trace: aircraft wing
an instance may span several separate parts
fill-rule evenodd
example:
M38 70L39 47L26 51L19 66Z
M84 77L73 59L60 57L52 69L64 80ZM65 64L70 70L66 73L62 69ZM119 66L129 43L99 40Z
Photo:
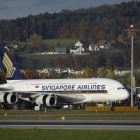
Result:
M24 91L15 91L18 95L19 98L25 98L34 97L32 98L36 97L35 98L43 94L43 95L47 94L45 95L55 95L57 98L57 104L68 104L80 102L86 99L87 98L83 95L72 94L68 94L62 93L64 94L59 93L55 93L51 92L53 93L40 92L34 91L36 92ZM13 87L11 86L0 86L0 91L8 91L12 92L13 91Z
M15 92L19 94L19 97L28 98L26 97L35 96L33 97L38 96L44 94L45 95L46 94L51 95L55 95L57 98L57 104L68 104L73 103L80 102L86 99L86 97L82 95L76 95L72 94L74 95L68 94L63 94L57 93L59 94L55 93L48 93L42 92L44 93L40 92L24 92L18 91L20 92Z
M70 103L68 104L73 103L80 102L86 99L86 97L82 95L77 95L63 94L55 94L57 97L57 104L66 104Z
M16 91L16 93L17 93L19 97L33 97L31 96L36 97L40 95L45 93L39 92L31 92L27 91L29 92L25 91Z

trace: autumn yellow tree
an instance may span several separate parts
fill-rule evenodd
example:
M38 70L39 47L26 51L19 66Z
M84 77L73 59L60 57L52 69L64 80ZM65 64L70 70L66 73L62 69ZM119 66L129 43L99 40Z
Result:
M40 72L36 71L34 72L33 73L33 79L39 79L40 78L39 73Z
M88 67L86 67L86 69L83 73L82 75L82 73L78 73L77 76L77 78L89 78L93 77L93 70Z
M80 72L79 72L76 77L79 78L83 78L83 74Z
M114 79L115 77L115 72L111 69L107 72L106 77L107 78Z
M102 66L99 70L98 77L102 78L106 76L107 70L103 67Z
M38 46L40 43L42 39L42 37L35 33L31 36L30 37L30 41L33 46Z
M44 73L41 73L40 75L40 79L47 79L48 77L48 75Z
M75 78L74 75L69 74L68 79Z
M32 70L28 69L26 69L24 73L24 77L27 79L33 79L34 73Z
M117 41L120 42L126 46L127 44L125 40L123 39L123 35L120 35L117 37Z

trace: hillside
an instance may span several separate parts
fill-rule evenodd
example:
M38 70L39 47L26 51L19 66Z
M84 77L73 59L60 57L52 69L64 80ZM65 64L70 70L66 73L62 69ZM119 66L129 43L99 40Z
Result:
M140 26L139 24L140 12L140 1L131 1L126 3L122 2L121 4L111 5L105 5L107 4L97 7L92 7L88 9L80 9L73 11L67 10L63 10L59 13L55 13L51 14L47 13L41 14L35 16L31 15L25 18L18 18L14 20L1 20L0 23L0 40L12 40L25 41L30 38L30 36L36 33L41 36L45 39L49 39L68 38L76 39L77 38L81 40L88 40L94 43L101 39L106 39L110 41L113 40L117 40L120 36L126 41L128 40L126 31L124 30L130 27L128 26L133 23L139 30ZM140 33L137 33L139 37Z
M64 10L59 13L55 13L51 14L47 13L41 14L35 16L29 15L28 17L15 19L16 20L0 20L0 40L15 40L23 42L24 46L21 50L17 50L21 57L14 57L19 67L24 69L28 68L32 69L36 69L46 67L78 67L76 68L88 67L92 68L95 72L100 67L105 67L111 69L119 68L128 69L130 68L130 38L125 30L129 28L130 24L134 24L137 29L140 29L139 19L140 17L140 1L126 2L120 4L112 5L104 5L97 7L92 7L88 9L80 9L73 11L68 10ZM62 56L30 56L26 54L37 52L48 51L54 51L56 47L65 47L68 51L73 43L77 42L77 40L89 40L92 44L97 44L99 40L106 40L110 41L115 40L117 45L111 50L107 50L98 52L94 52L90 55L84 56L74 56L70 55ZM139 55L140 49L139 47L140 43L140 32L137 32L134 38L134 67L139 69L140 63L140 59ZM26 41L28 39L35 34L35 33L43 39L43 43L38 45L33 45Z

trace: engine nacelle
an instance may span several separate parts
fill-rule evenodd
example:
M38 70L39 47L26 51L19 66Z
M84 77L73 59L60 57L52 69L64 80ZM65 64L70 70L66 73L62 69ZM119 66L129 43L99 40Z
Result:
M139 98L140 98L140 94L137 94L136 97Z
M37 100L35 101L37 105L39 105L43 104L48 106L52 106L56 105L57 100L56 97L57 96L51 95L41 95L35 99Z
M17 94L15 92L9 93L11 92L8 92L4 93L0 93L0 102L5 102L9 104L13 104L17 102L18 98Z

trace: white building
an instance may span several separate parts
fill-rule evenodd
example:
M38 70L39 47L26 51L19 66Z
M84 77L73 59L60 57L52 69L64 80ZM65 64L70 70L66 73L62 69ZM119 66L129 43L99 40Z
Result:
M75 47L79 47L88 48L90 44L90 42L88 41L78 41L75 45Z
M81 54L85 52L85 49L81 46L80 46L76 48L70 48L70 53L77 54Z
M116 69L115 71L115 75L123 75L130 74L130 71L126 70L128 71L122 70L120 70Z
M99 40L98 44L101 49L107 49L112 46L110 44L107 40Z
M99 51L100 49L98 44L90 44L89 49L89 51Z

